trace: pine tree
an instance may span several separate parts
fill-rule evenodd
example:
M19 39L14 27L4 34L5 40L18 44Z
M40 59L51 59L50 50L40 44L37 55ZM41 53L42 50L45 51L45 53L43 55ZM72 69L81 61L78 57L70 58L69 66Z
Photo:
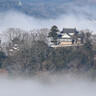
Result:
M52 42L56 43L57 41L58 36L57 32L59 31L58 27L54 25L55 26L52 26L50 30L48 38L49 37L53 37L53 41Z

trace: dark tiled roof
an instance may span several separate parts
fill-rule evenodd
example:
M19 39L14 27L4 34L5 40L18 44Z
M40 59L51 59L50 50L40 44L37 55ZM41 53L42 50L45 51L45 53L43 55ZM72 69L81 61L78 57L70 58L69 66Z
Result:
M63 36L60 34L59 33L58 38L61 38Z
M64 29L60 32L63 33L78 33L78 31L76 31L76 28L62 28Z

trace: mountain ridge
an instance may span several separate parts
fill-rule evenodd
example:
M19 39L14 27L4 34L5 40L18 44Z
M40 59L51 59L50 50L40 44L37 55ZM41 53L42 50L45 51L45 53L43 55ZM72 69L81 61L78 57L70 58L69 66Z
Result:
M81 8L87 6L95 7L96 3L89 2L89 0L77 0L79 1L73 0L50 0L44 1L46 0L26 0L28 1L24 0L0 0L0 12L2 12L10 10L15 10L23 13L29 15L39 18L55 18L63 14L66 14L72 12L70 13L76 14L74 13L78 14L79 11L80 13L79 6ZM76 9L75 6L79 7Z

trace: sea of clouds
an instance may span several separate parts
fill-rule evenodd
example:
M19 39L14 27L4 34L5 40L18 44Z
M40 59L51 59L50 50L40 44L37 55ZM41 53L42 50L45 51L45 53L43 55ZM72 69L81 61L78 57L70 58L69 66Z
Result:
M30 79L32 80L7 80L3 79L1 80L0 81L0 96L96 96L96 83L94 82L90 82L86 80L85 82L85 80L81 80L77 79L78 80L72 80L71 82L71 79L66 81L67 80L61 79L63 80L58 79L60 80L55 80L53 83L53 81L50 83L40 82L36 80L32 79L34 80Z
M0 96L96 96L96 82L86 80L82 80L76 79L77 80L72 80L69 78L68 80L62 79L62 78L58 80L57 77L55 82L53 79L51 83L48 83L36 81L39 79L33 80L35 79L27 80L16 80L0 79ZM90 17L91 16L87 16L81 13L77 14L70 13L62 15L57 18L51 19L42 19L29 16L26 15L22 13L14 11L10 11L6 12L0 13L0 31L1 33L5 31L3 30L6 30L6 28L18 28L26 30L37 29L45 28L49 28L54 25L57 25L61 31L63 27L68 28L77 28L77 30L89 29L95 33L96 29L95 19L91 17L94 17L96 15L92 13L94 16ZM84 12L89 11L87 10L79 9Z
M51 19L42 19L29 16L19 12L13 11L8 11L6 12L0 13L0 30L1 32L7 28L18 28L26 30L36 29L45 28L52 28L50 27L54 25L58 26L58 27L61 31L63 27L68 28L77 28L77 30L81 30L88 29L91 31L94 31L95 34L96 28L96 22L94 18L89 15L90 16L86 15L85 15L80 12L78 14L74 14L69 12L68 14L65 14L53 19L49 18ZM81 11L83 10L84 13L87 10L80 9Z

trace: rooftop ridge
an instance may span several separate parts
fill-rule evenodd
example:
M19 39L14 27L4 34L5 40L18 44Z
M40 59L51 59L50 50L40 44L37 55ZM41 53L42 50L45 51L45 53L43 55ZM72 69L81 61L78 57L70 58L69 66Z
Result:
M76 28L62 28L64 29L60 32L63 33L77 33L77 32Z

